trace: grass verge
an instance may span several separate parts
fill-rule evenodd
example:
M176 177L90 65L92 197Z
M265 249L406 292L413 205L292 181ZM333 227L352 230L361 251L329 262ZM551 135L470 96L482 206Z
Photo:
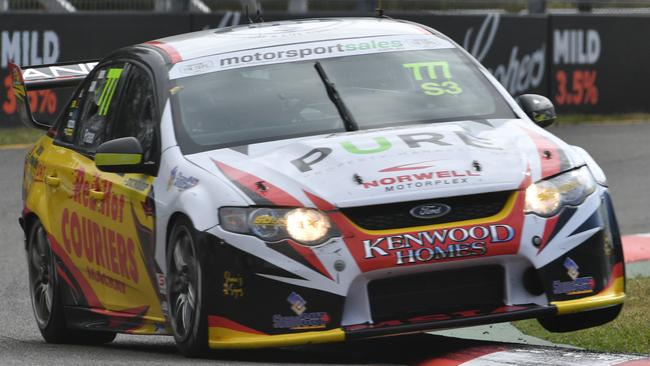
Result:
M0 128L0 145L23 144L37 142L35 141L46 133L41 130L34 129L23 127L17 127L15 128Z
M513 325L526 334L557 343L572 345L594 351L625 353L650 353L650 313L648 309L650 298L650 278L627 279L626 300L622 312L616 320L602 326L568 333L551 333L543 329L536 320L528 320L513 322Z

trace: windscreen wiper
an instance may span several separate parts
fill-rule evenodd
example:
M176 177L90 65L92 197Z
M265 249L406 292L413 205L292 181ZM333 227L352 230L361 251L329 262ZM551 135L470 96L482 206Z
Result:
M334 84L329 79L326 73L319 61L315 62L315 67L318 73L326 88L328 96L335 105L341 117L344 122L347 131L355 131L359 129L356 123L349 110L341 98Z

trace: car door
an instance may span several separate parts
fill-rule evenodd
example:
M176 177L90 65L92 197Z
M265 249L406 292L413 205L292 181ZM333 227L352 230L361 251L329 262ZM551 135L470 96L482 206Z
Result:
M164 276L154 257L155 245L155 209L153 193L153 180L157 170L160 153L159 134L159 116L157 111L153 74L143 65L132 61L128 66L128 75L114 119L109 121L107 131L109 140L125 137L136 137L143 148L143 164L149 173L128 173L122 174L102 173L111 185L111 206L114 200L119 206L119 215L122 225L120 233L124 236L127 243L128 256L134 255L136 262L132 278L136 291L109 297L106 304L109 310L127 311L144 315L157 321L164 321L163 309L166 289ZM122 198L124 198L124 205L122 208Z
M123 87L126 74L124 61L100 66L90 74L82 86L73 97L67 109L58 122L54 142L45 148L41 159L45 168L44 177L47 193L49 230L53 248L60 262L59 275L70 291L65 292L64 304L104 310L116 294L125 295L132 286L133 280L128 262L128 243L121 233L126 199L111 194L111 181L94 165L93 156L97 147L105 141L107 123L115 116L116 96Z
M122 61L99 66L87 79L84 86L76 93L58 125L55 141L42 158L45 169L44 176L48 189L47 195L53 245L61 263L61 276L69 288L65 304L98 309L101 316L106 316L106 324L114 330L151 333L160 330L164 317L161 305L166 287L161 272L153 259L154 243L154 209L152 187L159 151L157 125L158 117L154 98L153 77L141 66ZM99 171L94 162L94 154L100 143L124 136L135 136L144 148L143 161L153 174L118 174Z

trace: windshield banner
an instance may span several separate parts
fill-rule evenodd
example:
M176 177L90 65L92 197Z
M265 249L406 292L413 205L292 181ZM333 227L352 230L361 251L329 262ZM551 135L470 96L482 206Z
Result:
M274 64L287 62L312 60L346 56L350 56L389 52L454 48L455 46L450 42L432 35L417 35L407 36L402 35L398 36L382 36L313 42L279 46L214 55L179 63L170 70L170 79L174 79L213 72L253 66Z

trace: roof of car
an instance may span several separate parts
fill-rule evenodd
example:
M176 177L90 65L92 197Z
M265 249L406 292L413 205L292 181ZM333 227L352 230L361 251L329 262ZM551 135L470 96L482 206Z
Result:
M412 23L383 18L321 18L313 19L294 20L248 24L225 28L202 31L164 38L147 43L162 49L168 53L173 63L223 53L307 42L314 42L350 38L384 36L432 34L431 32L416 24Z

